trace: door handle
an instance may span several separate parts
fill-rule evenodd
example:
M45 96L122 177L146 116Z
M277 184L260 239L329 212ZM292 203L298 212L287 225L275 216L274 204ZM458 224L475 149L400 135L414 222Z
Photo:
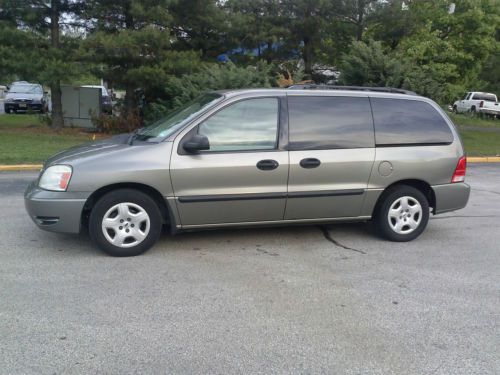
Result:
M276 161L271 159L267 159L259 161L256 165L259 170L272 170L276 169L279 165L280 164Z
M320 160L319 160L315 158L304 158L306 159L302 159L299 164L300 164L301 167L306 169L310 169L318 167L321 163Z

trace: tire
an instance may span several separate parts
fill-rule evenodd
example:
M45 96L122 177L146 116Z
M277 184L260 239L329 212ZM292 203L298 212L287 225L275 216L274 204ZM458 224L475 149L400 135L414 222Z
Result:
M413 187L406 185L398 185L391 188L384 193L380 200L374 216L377 232L384 238L391 241L400 242L410 241L418 237L425 229L428 223L429 217L429 202L423 193L419 190Z
M5 109L5 113L8 114L12 113L11 112L11 109Z
M471 107L470 111L470 115L471 117L475 117L477 114L476 107L474 106L472 107Z
M458 112L457 107L455 104L452 109L452 113L457 114Z
M120 189L111 192L100 198L92 209L89 220L89 234L94 244L106 253L112 256L122 257L135 256L142 254L152 247L160 237L162 229L162 217L157 203L148 195L140 191L131 189Z

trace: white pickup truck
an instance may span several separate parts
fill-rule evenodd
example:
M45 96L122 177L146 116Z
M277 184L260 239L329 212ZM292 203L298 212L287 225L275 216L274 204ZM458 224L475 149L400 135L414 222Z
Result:
M500 106L496 95L491 93L477 92L469 92L465 95L464 99L454 102L452 109L453 109L453 112L458 113L469 112L473 114L485 114L500 117Z

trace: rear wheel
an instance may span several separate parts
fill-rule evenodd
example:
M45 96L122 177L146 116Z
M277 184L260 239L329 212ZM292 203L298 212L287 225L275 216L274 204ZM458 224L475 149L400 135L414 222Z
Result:
M401 242L410 241L416 238L423 232L427 225L429 218L429 204L427 199L421 191L413 187L405 185L400 185L392 188L385 193L375 213L375 224L380 235L391 241Z
M89 233L94 243L107 254L114 256L134 256L142 254L154 245L160 236L162 227L162 217L157 204L152 198L140 191L129 189L120 189L106 194L96 203L91 212L89 220Z

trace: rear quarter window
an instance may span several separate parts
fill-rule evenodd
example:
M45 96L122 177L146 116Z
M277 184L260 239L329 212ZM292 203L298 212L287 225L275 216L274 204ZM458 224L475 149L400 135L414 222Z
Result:
M373 121L368 97L336 97L288 96L289 124L289 150L298 150L341 149L374 147L374 140Z
M418 145L433 144L449 144L453 142L453 135L447 123L440 113L431 104L421 101L413 100L378 98L371 98L375 129L376 146Z

